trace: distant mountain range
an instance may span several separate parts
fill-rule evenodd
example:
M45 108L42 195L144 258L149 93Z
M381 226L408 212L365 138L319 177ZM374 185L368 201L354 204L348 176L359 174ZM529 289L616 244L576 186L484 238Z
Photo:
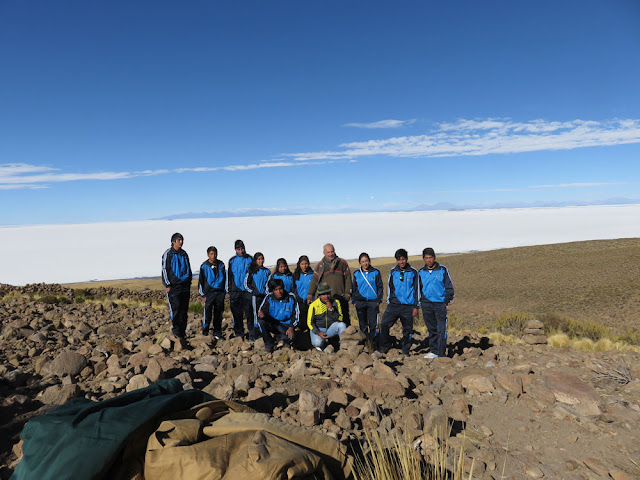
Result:
M555 207L602 205L640 204L640 199L633 199L621 197L602 200L586 201L550 201L497 203L488 205L468 204L455 204L447 202L440 202L432 204L421 204L414 207L406 208L373 209L341 208L330 210L331 213L363 213L386 212L441 211L457 211L485 209L526 208ZM157 218L153 220L170 220L204 218L258 217L265 216L304 215L328 213L328 209L320 210L309 210L302 208L280 209L257 209L229 210L224 210L205 212L190 212L178 213Z

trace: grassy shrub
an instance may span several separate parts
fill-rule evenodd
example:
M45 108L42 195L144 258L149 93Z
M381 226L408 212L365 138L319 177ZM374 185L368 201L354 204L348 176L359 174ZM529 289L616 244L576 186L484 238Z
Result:
M570 343L570 339L568 335L563 333L558 333L548 337L547 342L550 345L556 348L562 348L568 346Z
M6 303L12 303L23 298L26 298L26 295L24 295L17 291L11 291L2 297L2 301Z
M596 341L604 338L613 339L614 337L611 329L603 325L592 320L578 320L552 313L548 313L538 317L544 324L544 328L547 335L559 332L565 333L571 337L581 337Z
M618 340L627 343L631 345L640 345L640 330L633 328L635 329L630 329L626 332L618 337Z
M521 313L510 313L498 317L494 322L494 327L497 331L506 335L520 335L524 334L524 331L528 322L534 318L530 315Z
M75 297L74 303L79 304L85 303L86 299L85 297Z
M68 297L64 296L59 296L57 297L60 304L70 304L73 302Z
M74 293L74 297L77 298L92 298L92 296L88 291L88 290L83 288L73 289Z
M200 303L196 303L194 304L190 304L188 310L188 311L193 313L196 314L203 314L204 312L204 305Z
M46 295L41 297L37 300L39 302L37 303L50 304L58 304L60 303L59 298L53 295Z

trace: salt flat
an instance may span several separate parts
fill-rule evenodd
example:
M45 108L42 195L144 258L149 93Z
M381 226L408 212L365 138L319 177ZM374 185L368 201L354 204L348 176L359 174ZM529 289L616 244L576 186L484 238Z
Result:
M267 266L274 264L277 258L283 256L293 264L300 254L307 254L312 260L319 260L324 242L335 243L337 253L344 258L355 258L364 250L373 257L392 256L396 248L404 247L413 255L419 254L424 246L433 246L437 252L463 252L586 240L640 237L640 205L616 205L611 206L557 207L453 211L395 212L290 216L193 219L4 227L0 228L5 246L0 256L0 283L19 285L38 282L59 283L119 279L160 275L161 255L170 245L170 235L180 231L185 237L185 250L189 253L194 273L206 256L206 247L216 245L224 262L234 254L233 243L236 238L244 239L249 253L264 252Z

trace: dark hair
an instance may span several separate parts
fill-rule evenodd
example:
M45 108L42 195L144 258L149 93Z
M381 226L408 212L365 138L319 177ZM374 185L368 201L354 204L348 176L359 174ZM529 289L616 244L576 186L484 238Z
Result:
M276 288L281 288L286 291L284 287L284 283L282 279L274 278L272 278L268 283L268 288L269 292L273 292Z
M184 238L183 235L177 232L173 234L171 238L171 243L172 243L178 240L178 239L182 239L184 242Z
M396 251L394 255L395 259L398 260L402 257L408 259L408 254L406 250L402 248Z
M245 248L244 242L241 240L239 239L235 241L234 245L234 249Z
M279 273L279 266L283 264L284 264L286 268L286 272L284 273L288 272L291 273L287 262L285 258L279 258L277 261L276 265L273 272L274 274Z
M428 255L433 256L435 260L436 255L434 249L430 247L428 247L424 249L422 253L423 258Z
M253 257L250 265L248 269L249 273L253 274L258 272L259 268L257 264L257 259L262 256L264 259L264 255L260 252L256 252Z
M366 257L371 263L371 259L370 257L366 252L362 252L359 256L358 258L358 262L360 262L363 257Z
M211 252L215 252L217 256L218 252L218 251L216 247L214 246L209 246L207 250L207 254Z
M296 268L293 274L294 280L298 280L300 279L300 275L303 273L300 265L302 261L306 261L310 264L310 261L307 255L301 255L298 260ZM311 269L310 265L309 269Z

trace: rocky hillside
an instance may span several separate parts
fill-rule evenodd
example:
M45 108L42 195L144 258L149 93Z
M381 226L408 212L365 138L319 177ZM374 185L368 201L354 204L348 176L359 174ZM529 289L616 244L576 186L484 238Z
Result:
M448 441L449 448L463 448L466 468L473 466L474 478L612 478L617 480L640 478L640 354L616 352L579 352L555 349L547 345L494 345L483 336L449 336L450 358L426 360L427 339L417 331L411 356L405 358L397 348L384 355L367 352L357 328L349 327L340 346L330 346L322 353L310 348L301 331L294 350L283 348L265 354L262 339L252 344L237 338L216 342L199 335L198 321L190 313L189 342L184 346L167 334L169 327L168 312L153 305L156 298L114 288L94 296L106 298L75 303L72 291L56 285L33 285L22 288L0 286L0 443L0 479L9 477L22 450L18 438L25 421L77 396L100 400L145 386L160 378L176 377L188 388L202 389L219 398L237 400L288 422L321 431L353 447L363 438L364 429L377 430L385 438L397 433L410 440L418 453L429 461L437 442ZM72 303L43 303L43 298L65 295ZM230 319L225 317L224 325L229 335ZM399 326L391 332L400 338Z

